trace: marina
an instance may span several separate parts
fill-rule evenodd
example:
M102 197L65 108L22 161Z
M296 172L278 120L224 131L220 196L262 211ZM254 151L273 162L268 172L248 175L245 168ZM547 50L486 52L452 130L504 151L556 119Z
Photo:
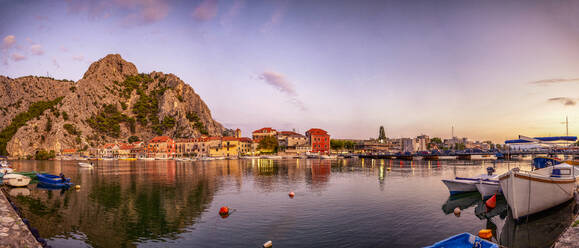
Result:
M153 246L161 241L165 247L195 246L202 247L259 246L270 239L276 247L334 247L342 245L349 247L387 246L406 247L418 247L427 246L461 233L477 234L483 229L492 230L492 242L508 247L547 247L553 245L572 223L579 209L576 200L570 200L546 211L518 220L511 214L506 199L500 195L496 197L496 206L489 211L481 194L475 191L468 193L451 195L441 180L458 177L471 177L488 173L487 168L494 167L498 176L514 168L531 170L530 161L417 161L354 159L263 159L188 161L161 160L157 161L94 161L94 169L81 168L76 161L10 161L15 171L42 171L56 175L62 173L79 185L79 189L46 189L37 184L27 186L27 193L10 192L19 188L6 188L12 200L48 244L54 247L110 247L115 246L142 247ZM218 213L222 206L227 206L230 212L225 218ZM229 233L225 237L214 233ZM453 213L458 207L460 214Z

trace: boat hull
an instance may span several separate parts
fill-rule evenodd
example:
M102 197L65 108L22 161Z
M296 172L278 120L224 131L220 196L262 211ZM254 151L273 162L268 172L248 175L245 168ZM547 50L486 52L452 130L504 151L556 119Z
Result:
M475 182L466 182L454 180L443 180L441 181L445 184L449 191L451 195L452 195L469 192L473 192L477 191L475 184Z
M561 204L572 198L576 185L576 178L554 178L542 175L526 172L509 171L499 178L501 188L511 210L512 214L515 219L543 211Z
M497 183L489 182L480 182L475 185L477 189L484 199L490 197L495 194L499 194L501 193L500 188L500 186L498 182Z
M29 177L17 174L8 174L3 177L3 182L8 185L14 187L24 187L28 185L32 179Z

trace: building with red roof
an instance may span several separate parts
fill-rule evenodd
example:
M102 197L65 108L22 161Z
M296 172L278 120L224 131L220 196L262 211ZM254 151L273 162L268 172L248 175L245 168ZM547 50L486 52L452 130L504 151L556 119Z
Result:
M311 149L310 151L314 153L325 154L329 154L330 152L330 136L325 130L317 128L312 128L305 133L308 138Z
M151 157L163 159L172 158L174 157L176 153L175 144L174 140L167 136L157 136L150 140L147 147L147 156L151 158Z
M259 129L252 132L252 137L254 141L258 143L262 139L265 137L269 136L276 137L278 133L277 130L274 129L270 127L266 127Z

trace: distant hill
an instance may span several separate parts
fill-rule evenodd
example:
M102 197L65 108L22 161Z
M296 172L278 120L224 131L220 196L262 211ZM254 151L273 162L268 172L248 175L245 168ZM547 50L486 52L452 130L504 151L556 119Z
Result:
M0 154L21 157L32 155L41 150L58 152L62 149L74 148L81 150L118 140L127 140L131 135L146 140L158 135L167 135L173 137L197 137L203 134L220 136L224 130L223 126L212 118L208 107L192 88L174 75L160 72L143 73L139 74L135 65L122 59L119 54L109 55L90 65L83 78L76 82L42 77L29 76L12 79L0 75Z

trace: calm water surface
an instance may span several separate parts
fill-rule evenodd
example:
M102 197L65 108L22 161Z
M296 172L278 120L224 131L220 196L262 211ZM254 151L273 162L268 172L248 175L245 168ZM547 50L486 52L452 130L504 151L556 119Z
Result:
M30 195L12 197L24 214L53 247L259 247L268 240L272 240L275 247L421 247L461 232L477 233L482 228L492 228L499 243L509 247L549 247L570 223L578 207L575 200L517 224L510 218L504 199L499 199L497 208L491 211L486 210L479 194L475 193L450 198L447 189L440 180L457 176L472 176L484 173L486 167L493 166L493 162L453 161L443 162L383 160L295 160L232 160L197 162L153 161L99 161L95 169L80 169L75 161L13 161L12 165L19 171L37 170L57 174L62 172L81 186L81 190L55 191L37 189L35 185L29 185ZM530 169L530 162L496 162L497 174L515 167ZM228 206L235 211L227 218L223 219L217 214L220 206ZM461 216L457 217L451 212L457 206L463 209ZM287 196L293 190L297 195L292 200Z

